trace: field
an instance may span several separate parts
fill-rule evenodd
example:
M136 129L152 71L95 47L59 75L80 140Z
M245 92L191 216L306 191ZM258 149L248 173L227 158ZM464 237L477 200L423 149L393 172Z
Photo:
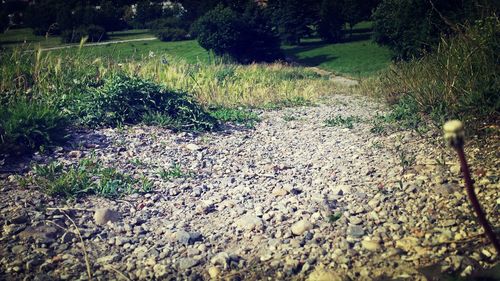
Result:
M371 76L384 69L390 64L392 55L390 50L385 47L378 46L371 39L371 23L364 22L354 26L351 36L347 35L346 42L335 44L330 44L322 42L319 38L315 38L303 40L302 44L298 46L284 46L285 53L299 63L306 66L314 66L342 75L359 78Z
M371 32L371 24L365 22L354 26L352 37L348 35L348 42L336 44L329 44L314 38L304 40L300 46L282 46L286 55L304 66L314 66L341 75L358 78L370 76L387 67L390 62L391 54L388 49L377 45L370 40ZM138 41L87 47L78 52L82 55L92 58L108 58L118 60L135 60L150 56L154 56L167 59L180 58L189 63L205 63L214 59L208 52L201 48L195 40L165 43L158 40ZM8 48L23 45L28 48L52 48L72 45L66 44L61 44L58 37L33 36L30 29L17 29L8 31L0 36L0 45ZM153 37L147 30L131 30L110 33L110 40L105 42L141 39ZM67 55L75 52L75 49L50 50L54 55Z

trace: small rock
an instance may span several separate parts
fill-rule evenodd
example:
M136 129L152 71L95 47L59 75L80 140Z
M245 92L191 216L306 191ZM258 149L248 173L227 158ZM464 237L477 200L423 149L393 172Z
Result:
M201 149L201 147L195 144L189 143L191 144L187 144L186 147L188 150L193 151L197 151Z
M276 188L272 191L272 195L277 196L275 197L285 196L289 193L288 192L286 189L280 188Z
M70 151L68 154L68 157L72 158L76 158L78 159L82 157L82 152L77 150L72 150L74 151Z
M189 232L182 230L175 232L175 237L177 241L183 244L188 245L194 244L194 243L202 240L202 236L200 233L194 232Z
M199 264L199 260L192 258L184 258L180 260L178 265L180 270L185 270L193 267Z
M362 224L363 220L361 218L357 217L351 217L350 219L349 217L349 222L354 225L358 225Z
M367 250L370 251L376 251L380 249L380 244L374 241L368 240L363 240L361 243L362 247Z
M100 208L95 211L94 216L94 220L97 225L104 225L109 222L116 222L120 220L121 218L121 213L117 211L112 210L108 208Z
M221 252L211 258L210 262L214 265L219 265L226 269L229 267L229 262L230 264L231 259L229 254L225 252Z
M168 275L168 271L169 267L165 265L159 264L155 264L153 268L154 274L157 279L160 279L165 277Z
M208 270L209 275L211 279L217 279L221 273L221 271L218 267L212 266L214 267L210 267Z
M259 217L248 214L242 217L236 221L236 226L241 229L248 230L260 229L263 225L263 221Z
M362 226L356 225L350 225L348 230L348 234L353 237L357 238L362 237L365 233L365 232Z
M317 267L309 276L306 281L342 281L343 279L342 277L333 271L322 267Z
M300 235L307 231L313 229L313 225L309 222L305 220L302 220L292 225L291 230L294 235Z

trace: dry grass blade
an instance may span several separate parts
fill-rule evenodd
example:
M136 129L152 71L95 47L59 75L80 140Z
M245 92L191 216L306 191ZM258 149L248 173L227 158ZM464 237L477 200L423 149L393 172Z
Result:
M59 209L60 212L64 214L66 218L68 218L75 228L78 236L82 245L82 249L83 249L86 267L87 273L89 280L93 280L92 275L90 264L90 261L88 255L87 249L86 249L84 241L81 235L80 231L78 227L72 218L61 209Z
M125 280L130 281L131 281L131 279L121 272L112 266L110 265L102 265L104 269L113 271L114 272L119 276Z

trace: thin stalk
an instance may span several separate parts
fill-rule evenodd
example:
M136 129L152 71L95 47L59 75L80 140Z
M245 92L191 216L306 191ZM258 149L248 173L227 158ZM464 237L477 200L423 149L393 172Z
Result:
M457 152L459 159L463 176L465 181L465 185L468 197L475 212L478 220L480 224L483 228L487 236L491 242L494 246L498 254L500 254L500 244L496 236L496 235L488 221L484 212L481 207L474 190L473 183L470 175L470 171L467 163L464 151L463 146L457 143L454 147Z

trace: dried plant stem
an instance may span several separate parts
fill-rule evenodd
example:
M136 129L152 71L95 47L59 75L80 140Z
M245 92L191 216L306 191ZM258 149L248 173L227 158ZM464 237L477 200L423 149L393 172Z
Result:
M78 236L82 245L82 248L84 253L84 257L86 265L87 273L89 280L92 280L92 275L89 258L88 256L87 249L86 249L84 241L82 237L79 229L73 219L68 215L61 209L58 210L60 211L68 218L75 228Z
M455 145L454 147L457 152L465 182L465 185L468 197L475 212L479 222L483 228L487 236L491 242L494 246L498 254L500 254L500 244L496 236L496 235L488 221L484 212L481 207L474 190L473 183L467 163L464 151L462 145Z
M104 269L110 270L114 272L119 276L123 278L124 280L131 281L131 279L121 272L112 266L110 265L103 265Z

